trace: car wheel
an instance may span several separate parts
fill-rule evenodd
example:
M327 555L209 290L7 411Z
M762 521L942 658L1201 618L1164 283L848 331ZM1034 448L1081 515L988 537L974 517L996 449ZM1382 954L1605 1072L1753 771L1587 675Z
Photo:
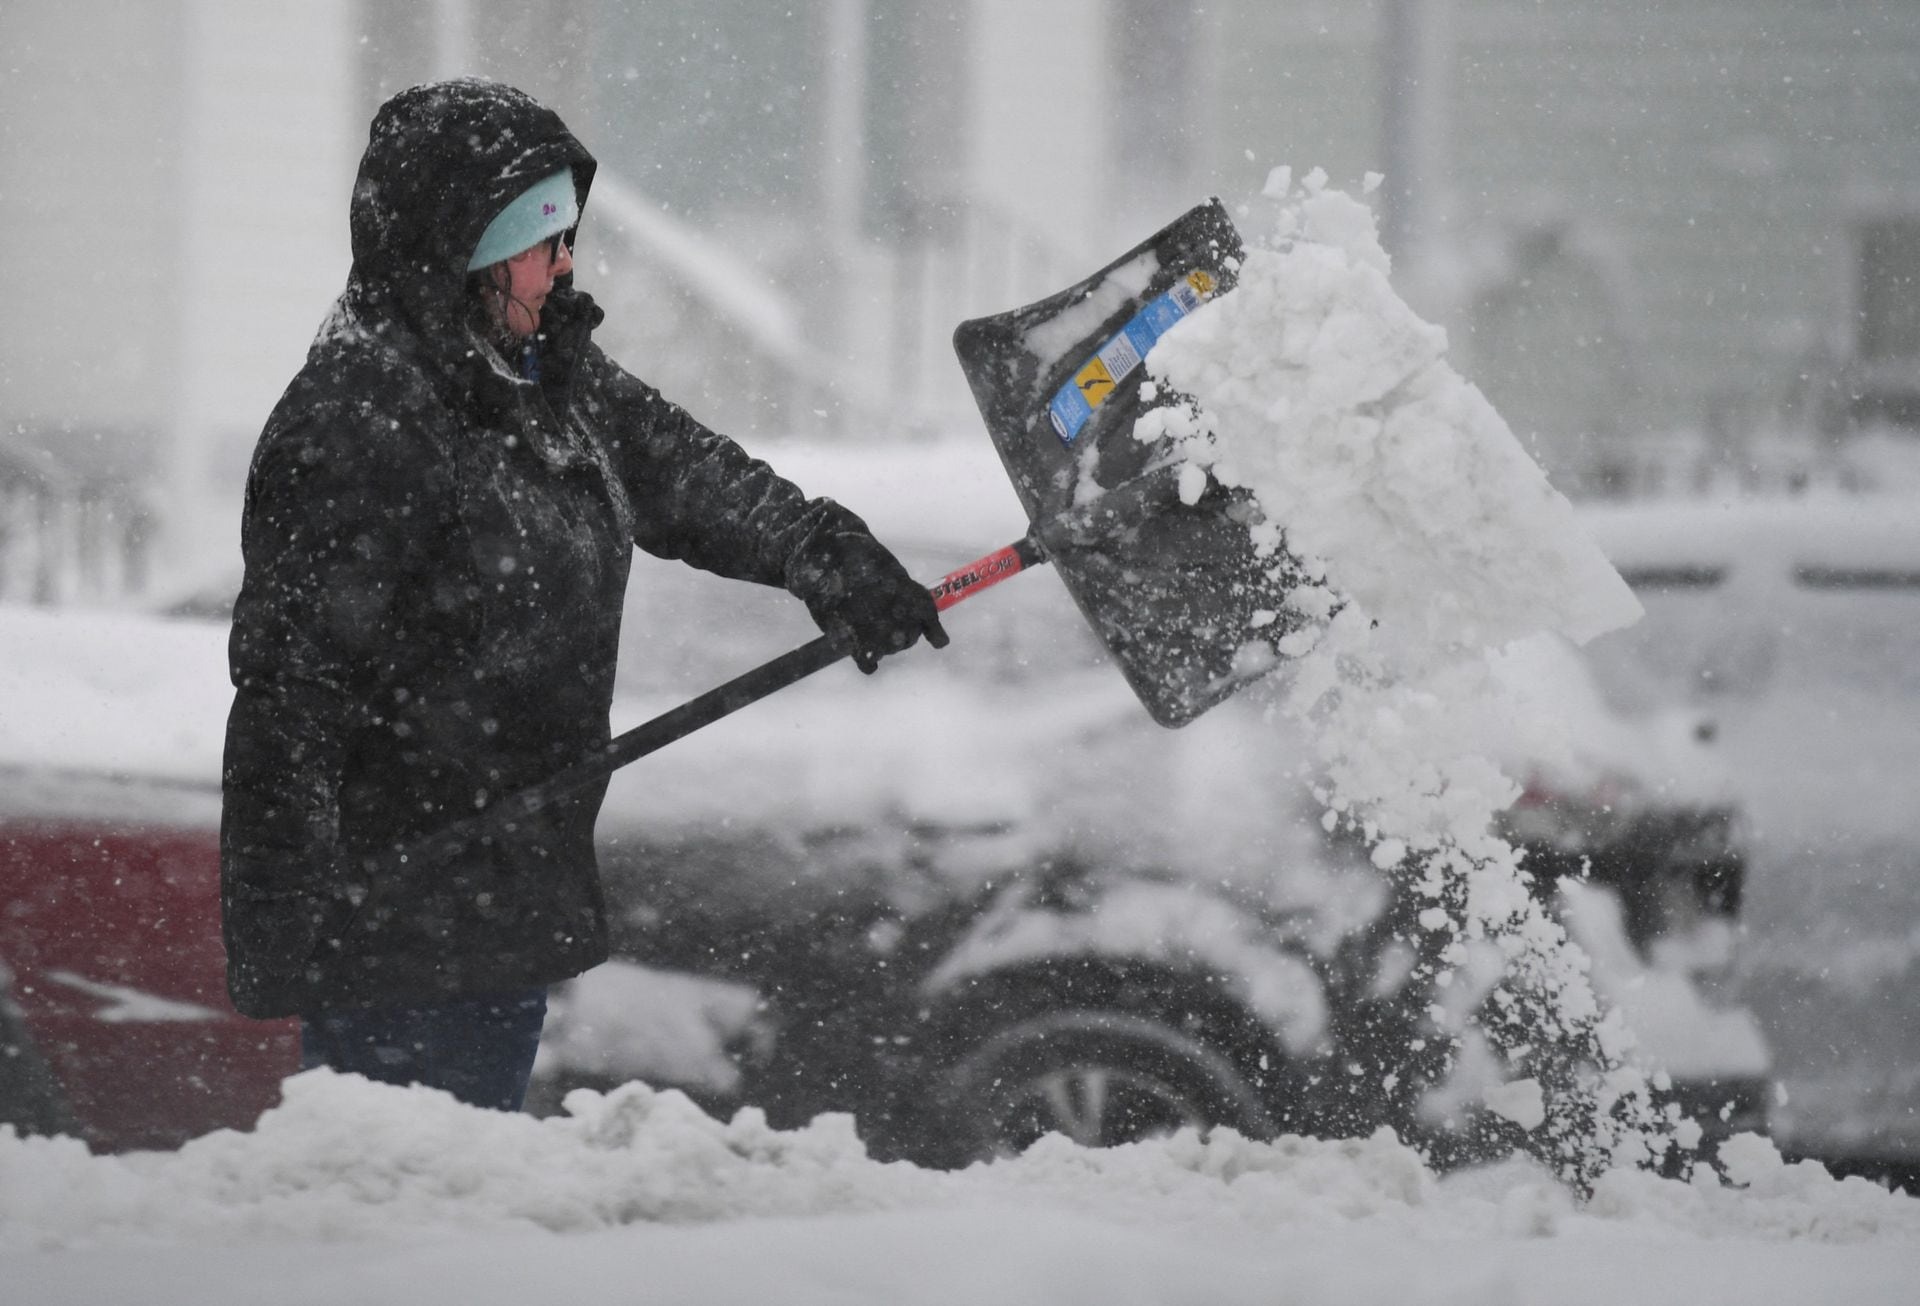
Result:
M1166 1023L1125 1013L1076 1010L1039 1014L996 1031L949 1067L942 1077L940 1095L948 1109L947 1119L968 1159L1015 1155L1049 1133L1059 1133L1085 1146L1108 1146L1170 1134L1179 1129L1226 1126L1259 1138L1276 1132L1254 1088L1223 1054Z

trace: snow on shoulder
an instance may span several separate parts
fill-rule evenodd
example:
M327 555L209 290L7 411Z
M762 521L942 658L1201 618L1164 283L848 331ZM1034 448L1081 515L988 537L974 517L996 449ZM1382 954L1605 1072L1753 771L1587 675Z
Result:
M217 1132L171 1152L92 1157L77 1140L21 1139L0 1128L0 1282L41 1286L13 1300L87 1300L86 1284L117 1282L116 1300L247 1302L265 1279L312 1290L279 1299L477 1303L512 1300L493 1276L507 1274L520 1300L603 1300L608 1267L623 1263L665 1301L1082 1301L1094 1273L1106 1302L1265 1301L1284 1282L1303 1300L1422 1302L1496 1299L1691 1302L1712 1282L1753 1306L1788 1301L1809 1283L1889 1292L1920 1243L1920 1202L1807 1164L1786 1165L1764 1140L1744 1135L1723 1147L1724 1181L1704 1166L1691 1184L1628 1171L1607 1176L1583 1209L1546 1172L1523 1161L1438 1179L1386 1131L1367 1139L1250 1141L1224 1129L1093 1151L1050 1136L1021 1157L946 1173L868 1159L845 1116L824 1116L801 1131L772 1130L754 1110L718 1122L680 1095L631 1084L610 1093L574 1092L566 1116L544 1120L465 1107L442 1093L314 1071L287 1080L285 1098L251 1133ZM1505 1291L1489 1292L1488 1266L1499 1266ZM342 1258L342 1242L370 1248Z

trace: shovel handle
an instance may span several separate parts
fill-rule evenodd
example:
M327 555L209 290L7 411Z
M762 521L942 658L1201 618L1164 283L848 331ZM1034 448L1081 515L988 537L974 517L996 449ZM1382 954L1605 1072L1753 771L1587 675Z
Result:
M614 738L605 748L546 783L560 784L579 772L581 779L565 786L567 790L623 766L847 657L849 650L822 635ZM1025 537L946 575L929 590L941 612L987 588L1045 561L1044 553L1033 539Z
M849 656L848 648L823 634L615 737L607 744L545 780L507 796L485 810L400 849L368 859L370 863L393 861L403 863L419 858L431 861L454 857L476 840L505 829L630 763ZM1046 560L1043 548L1029 536L959 568L929 589L941 611Z

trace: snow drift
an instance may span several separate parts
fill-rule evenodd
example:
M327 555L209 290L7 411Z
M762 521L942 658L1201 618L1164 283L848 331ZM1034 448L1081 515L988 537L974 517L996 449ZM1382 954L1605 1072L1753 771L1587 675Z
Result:
M1050 1138L1021 1157L947 1174L867 1159L847 1117L825 1116L798 1132L773 1131L751 1110L722 1123L676 1094L634 1086L571 1095L566 1116L543 1120L470 1108L441 1093L313 1071L287 1081L285 1101L250 1133L217 1132L173 1152L93 1158L76 1140L21 1139L0 1129L0 1270L12 1301L248 1302L271 1277L277 1300L410 1303L606 1299L617 1282L637 1301L1054 1302L1058 1300L1268 1302L1284 1285L1306 1300L1421 1302L1508 1300L1698 1302L1704 1281L1753 1306L1798 1300L1811 1285L1889 1299L1920 1243L1920 1203L1806 1163L1786 1164L1765 1140L1743 1135L1723 1146L1724 1179L1703 1168L1690 1184L1622 1170L1604 1177L1583 1208L1546 1172L1523 1161L1439 1179L1387 1132L1360 1140L1255 1142L1224 1131L1094 1151Z

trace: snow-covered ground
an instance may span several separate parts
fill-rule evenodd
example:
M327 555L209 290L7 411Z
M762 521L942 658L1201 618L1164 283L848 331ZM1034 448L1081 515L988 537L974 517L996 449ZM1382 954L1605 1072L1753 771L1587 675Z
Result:
M636 1086L573 1098L570 1116L545 1120L478 1111L437 1093L315 1072L288 1081L285 1103L249 1134L217 1133L174 1152L93 1159L75 1142L0 1138L0 1284L16 1306L255 1306L256 1302L415 1306L597 1302L828 1304L1208 1303L1599 1303L1644 1306L1916 1300L1920 1202L1804 1163L1785 1165L1766 1141L1746 1136L1727 1146L1727 1178L1683 1183L1631 1172L1610 1174L1583 1208L1545 1173L1520 1162L1438 1180L1390 1136L1344 1142L1182 1137L1096 1152L1051 1138L1021 1157L949 1174L866 1160L845 1118L824 1117L803 1131L775 1133L750 1113L718 1123L677 1095Z

